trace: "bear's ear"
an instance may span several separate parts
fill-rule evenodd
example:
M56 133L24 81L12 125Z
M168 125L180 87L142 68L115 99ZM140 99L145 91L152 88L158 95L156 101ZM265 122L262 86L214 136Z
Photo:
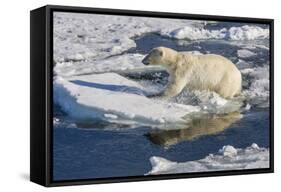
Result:
M160 57L164 56L164 51L161 49L158 50L160 56L162 56Z

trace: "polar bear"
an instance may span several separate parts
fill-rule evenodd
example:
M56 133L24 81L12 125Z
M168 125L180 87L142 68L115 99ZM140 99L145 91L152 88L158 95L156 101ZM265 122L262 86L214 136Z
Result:
M222 56L213 54L197 55L182 52L178 52L172 49L164 47L157 47L152 50L142 61L143 64L148 65L160 65L164 66L167 70L169 74L169 81L165 91L161 93L153 96L160 96L168 98L178 95L182 90L186 87L191 90L204 90L213 91L225 98L232 98L240 94L242 85L242 79L240 71L237 68L231 61L226 58Z

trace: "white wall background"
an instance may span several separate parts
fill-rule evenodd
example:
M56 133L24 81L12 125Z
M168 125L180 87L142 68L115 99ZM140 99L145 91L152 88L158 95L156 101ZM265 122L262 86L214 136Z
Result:
M281 173L280 140L280 130L281 120L280 116L281 104L279 99L281 95L280 89L278 85L281 81L280 49L281 28L280 21L281 17L279 0L254 0L256 1L236 0L229 1L223 0L154 0L73 0L62 0L58 1L52 0L30 0L20 1L8 0L1 2L0 21L0 113L0 191L76 191L120 191L124 192L129 191L184 191L239 191L267 191L271 189L280 190ZM143 10L176 12L235 16L275 18L275 112L275 174L267 174L235 176L189 179L155 181L111 184L107 184L52 188L45 188L28 181L29 179L29 10L45 5L46 4L54 4L110 8Z

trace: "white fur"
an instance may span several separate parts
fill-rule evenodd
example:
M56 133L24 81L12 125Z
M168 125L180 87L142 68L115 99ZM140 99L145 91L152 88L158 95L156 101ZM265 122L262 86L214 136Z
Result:
M152 50L143 60L143 64L156 65L161 65L166 68L170 75L169 82L163 96L168 97L172 97L178 95L186 86L192 90L204 90L213 91L219 94L225 98L231 98L241 93L241 89L242 79L240 71L237 68L231 61L224 57L219 55L212 54L200 55L196 55L188 53L184 53L178 52L172 49L163 47L159 47Z

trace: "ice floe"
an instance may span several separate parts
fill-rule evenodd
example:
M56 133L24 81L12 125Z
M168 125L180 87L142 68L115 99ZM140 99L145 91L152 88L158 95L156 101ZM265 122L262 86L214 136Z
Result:
M231 27L228 32L228 35L230 39L235 40L249 40L260 39L264 39L269 38L269 28L262 28L257 26L253 26L245 25L241 27Z
M120 54L129 49L136 46L135 42L133 38L149 32L166 33L179 27L184 27L192 25L197 26L201 26L202 21L182 20L141 17L104 15L94 14L69 13L55 12L54 15L54 60L56 63L61 62L91 60L99 60L114 55Z
M199 108L195 106L178 104L160 100L155 100L145 97L146 91L142 86L135 82L127 79L115 73L105 73L103 74L77 76L66 79L59 77L54 80L54 102L58 104L66 113L74 118L83 119L98 119L108 121L119 121L132 123L137 122L141 124L160 124L180 122L184 121L183 117L190 113L199 111Z
M244 149L236 148L232 146L228 145L219 150L217 154L210 154L202 159L192 161L182 162L173 162L161 157L154 156L150 158L151 165L152 167L151 171L147 173L151 175L164 174L170 174L196 172L220 171L223 170L240 170L262 168L269 168L269 148L260 148L257 144L253 143L251 146Z
M135 69L143 68L145 67L141 62L144 56L141 54L126 54L122 55L119 55L99 60L86 61L72 62L74 61L63 62L57 63L55 67L54 66L54 71L57 75L64 76L73 76L77 75L95 73L108 72L124 70Z
M225 35L226 34L222 33L226 31L226 29L222 30L212 30L212 31L202 28L196 28L191 26L187 26L182 28L181 28L171 31L167 36L178 39L183 39L196 40L201 39L199 40L208 39L221 39L225 37Z
M241 40L248 40L261 39L265 39L269 37L269 29L267 28L262 28L257 26L253 26L245 25L244 26L238 27L231 27L230 29L222 28L224 29L215 30L211 30L205 29L201 27L187 26L173 30L168 33L164 33L162 34L172 38L179 39L199 40L212 39L220 39Z
M243 90L243 94L247 97L251 99L258 98L262 98L268 101L269 94L270 90L269 73L269 66L266 66L264 67L248 68L241 70L242 75L246 78L248 79L249 86L248 89Z
M238 57L242 58L246 58L251 57L257 55L257 54L249 50L245 49L240 49L242 50L238 50L237 53Z

